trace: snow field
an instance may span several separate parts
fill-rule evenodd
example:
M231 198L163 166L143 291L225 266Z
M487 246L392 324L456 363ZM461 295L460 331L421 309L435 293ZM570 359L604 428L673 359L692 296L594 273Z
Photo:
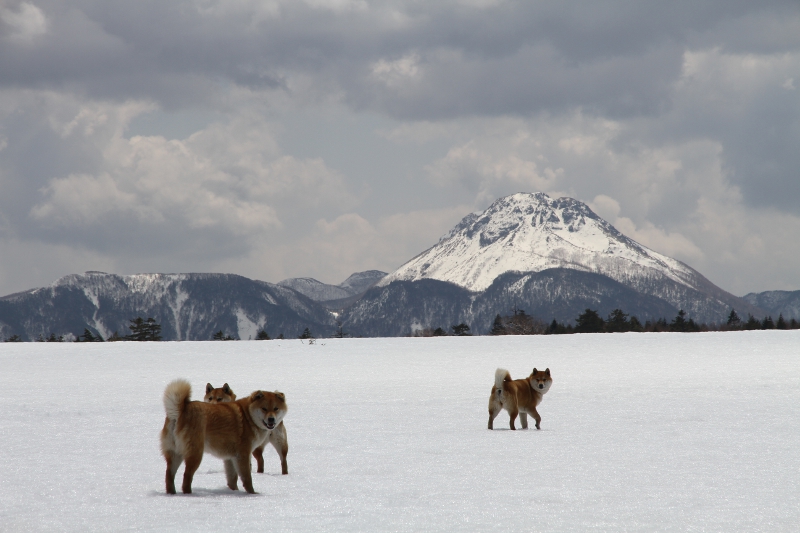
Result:
M311 346L300 341L65 344L43 343L0 343L0 531L256 531L797 531L800 509L800 331L749 332L686 334L618 334L514 337L359 339L328 339ZM227 490L222 461L207 454L193 482L194 495L165 495L163 462L157 437L165 419L161 399L165 384L178 377L189 379L199 400L208 381L218 387L227 381L240 397L258 388L286 392L289 476L281 476L277 453L265 449L266 474L254 474L255 495ZM509 431L505 411L495 421L495 431L486 430L488 397L497 366L508 368L515 379L526 376L533 367L550 368L555 382L539 408L543 430Z

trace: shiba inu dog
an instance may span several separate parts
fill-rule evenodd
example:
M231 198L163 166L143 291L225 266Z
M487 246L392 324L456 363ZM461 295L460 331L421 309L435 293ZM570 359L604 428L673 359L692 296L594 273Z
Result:
M212 384L207 383L206 388L206 393L204 397L204 402L215 403L219 403L232 401L236 401L236 395L226 382L221 388L214 388Z
M190 494L193 477L202 460L204 452L208 452L224 460L227 484L230 489L238 490L237 479L241 478L242 484L248 493L254 493L251 474L250 455L255 449L269 441L275 442L281 458L283 474L288 473L286 458L288 447L283 419L288 410L284 394L277 392L255 391L245 398L229 402L216 403L191 401L191 386L187 381L179 379L172 382L166 387L163 399L166 415L165 423L160 436L162 453L166 461L166 491L172 494L176 492L174 478L181 463L185 464L182 491ZM275 434L275 441L270 440Z
M545 371L538 371L535 367L530 376L524 379L512 380L508 371L504 369L498 368L495 375L495 384L492 389L489 401L489 414L488 429L493 429L493 421L502 409L508 410L510 418L510 429L515 430L515 419L519 413L522 429L528 429L527 414L533 416L536 422L536 429L540 429L541 418L537 411L536 407L541 403L543 395L549 391L553 381L548 367Z
M215 388L209 382L206 387L206 394L203 400L210 403L218 403L236 401L236 395L226 382L221 388ZM282 474L287 474L286 461L286 452L281 452L283 444L287 442L284 427L282 441L280 432L271 434L269 441L275 448L282 457ZM261 445L251 452L257 463L257 473L264 473L264 467L263 450L265 445ZM288 443L286 447L288 452Z

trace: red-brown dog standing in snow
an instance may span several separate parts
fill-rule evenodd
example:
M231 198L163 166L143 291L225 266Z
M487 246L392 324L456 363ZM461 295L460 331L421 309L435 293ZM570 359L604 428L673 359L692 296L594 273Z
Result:
M537 405L541 403L543 394L547 393L551 386L553 381L548 367L545 371L538 371L535 367L529 377L512 381L508 370L497 368L495 376L495 384L492 390L489 401L489 414L488 429L493 429L493 421L502 409L506 409L510 417L510 429L515 430L515 418L519 415L523 430L528 428L527 415L533 416L536 422L536 429L540 429L541 418L536 409Z
M254 493L251 472L250 455L256 448L265 444L275 432L282 435L285 446L281 455L283 474L287 473L285 459L288 446L285 441L285 431L283 419L287 411L285 396L279 392L255 391L248 397L230 402L214 403L190 401L191 387L188 381L179 379L172 382L165 389L163 400L167 418L161 433L161 450L167 464L166 473L166 491L172 494L176 492L174 478L181 463L185 463L182 491L190 494L193 477L206 451L223 460L228 487L233 490L238 490L237 482L240 477L246 492Z
M206 387L206 394L203 400L208 403L217 403L232 402L236 400L236 395L226 382L221 388L215 388L212 384L208 383ZM280 455L282 467L282 474L288 474L288 469L286 461L286 455L288 451L288 444L285 429L281 423L280 429L272 432L268 440L273 445ZM253 449L252 456L257 460L257 473L264 473L264 465L263 452L265 444Z

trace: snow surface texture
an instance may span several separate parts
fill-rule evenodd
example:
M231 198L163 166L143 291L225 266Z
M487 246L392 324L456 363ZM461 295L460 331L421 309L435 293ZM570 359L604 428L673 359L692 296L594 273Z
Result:
M287 341L80 344L0 343L0 480L0 531L796 531L800 516L800 330L734 333L573 335L561 336L318 340L316 345ZM179 376L190 380L198 399L207 381L218 386L227 381L240 396L259 388L285 391L288 400L289 476L281 476L279 459L272 449L265 450L266 474L253 474L257 496L226 489L222 461L207 454L195 477L192 496L164 494L164 464L157 441L164 417L161 399L165 384ZM495 421L496 431L486 430L488 397L497 366L508 368L515 379L527 375L533 367L550 368L555 382L540 407L542 430L508 431L505 411Z
M663 277L697 289L704 278L684 264L647 248L620 233L583 203L568 197L553 199L543 193L518 193L496 200L485 212L468 215L436 245L417 256L377 283L380 287L396 280L417 280L427 278L450 282L473 291L484 291L500 275L508 271L537 272L551 268L568 268L602 274L623 283L638 278Z

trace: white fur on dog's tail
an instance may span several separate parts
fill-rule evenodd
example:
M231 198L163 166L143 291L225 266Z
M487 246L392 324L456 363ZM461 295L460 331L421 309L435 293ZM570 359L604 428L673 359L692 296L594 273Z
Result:
M191 386L189 382L183 379L177 379L168 384L164 392L163 401L167 419L177 420L182 410L185 403L189 401L191 394Z
M497 368L495 375L495 389L503 389L503 382L511 380L510 374L508 370L500 368Z

